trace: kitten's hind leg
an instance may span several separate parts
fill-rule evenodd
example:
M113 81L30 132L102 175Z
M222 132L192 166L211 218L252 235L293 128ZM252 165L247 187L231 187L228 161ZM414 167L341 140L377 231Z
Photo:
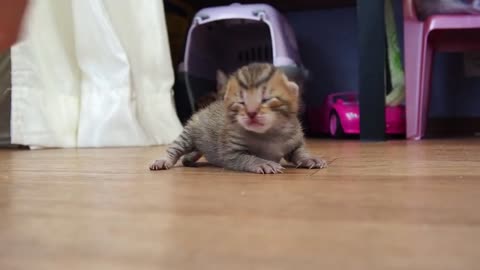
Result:
M167 154L165 158L159 159L154 161L150 166L150 170L165 170L169 169L175 165L180 157L193 151L194 147L193 142L188 133L185 129L176 140L167 148L166 152Z
M187 167L194 167L196 166L196 162L201 158L203 154L197 150L194 151L184 155L182 159L182 164Z

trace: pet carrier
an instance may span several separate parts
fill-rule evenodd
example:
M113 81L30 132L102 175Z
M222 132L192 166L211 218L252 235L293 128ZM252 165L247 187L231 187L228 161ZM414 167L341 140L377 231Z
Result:
M216 91L216 79L217 69L229 74L244 65L254 62L270 62L285 72L288 77L301 85L304 78L305 71L302 67L294 33L286 18L271 6L264 4L250 4L246 5L232 4L233 5L206 8L198 11L194 17L188 34L184 57L184 62L180 64L175 85L177 110L181 120L185 122L198 107L196 103L199 99Z

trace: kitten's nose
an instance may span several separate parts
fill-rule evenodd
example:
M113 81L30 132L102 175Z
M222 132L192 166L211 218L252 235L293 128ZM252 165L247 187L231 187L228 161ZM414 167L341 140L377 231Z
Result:
M247 111L247 114L250 119L254 119L257 115L257 112L255 111L251 112Z

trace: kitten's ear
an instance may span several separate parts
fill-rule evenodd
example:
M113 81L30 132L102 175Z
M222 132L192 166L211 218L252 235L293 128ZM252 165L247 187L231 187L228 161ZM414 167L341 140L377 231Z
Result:
M224 92L222 92L218 93L222 95L224 101L226 101L228 96L230 95L230 91L231 85L232 83L227 80L225 85L222 91Z
M296 96L298 96L299 92L299 86L294 82L289 80L286 75L283 74L282 77L287 86L291 93L295 95Z
M226 74L221 70L217 70L216 74L217 86L217 92L220 93L223 91L225 85L226 85L228 78Z

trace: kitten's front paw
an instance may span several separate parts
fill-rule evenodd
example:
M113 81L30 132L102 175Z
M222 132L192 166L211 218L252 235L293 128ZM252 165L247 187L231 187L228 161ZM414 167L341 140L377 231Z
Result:
M263 163L255 165L254 166L252 170L254 172L260 174L270 174L283 173L283 171L284 167L283 167L278 163L272 161L268 161Z
M297 162L296 163L297 168L320 169L322 169L327 167L327 162L324 160L317 158L315 158L311 157L313 158L308 158L301 160Z
M163 159L159 159L161 160L156 160L150 165L149 169L153 171L160 170L166 170L170 169L173 165L170 161Z

